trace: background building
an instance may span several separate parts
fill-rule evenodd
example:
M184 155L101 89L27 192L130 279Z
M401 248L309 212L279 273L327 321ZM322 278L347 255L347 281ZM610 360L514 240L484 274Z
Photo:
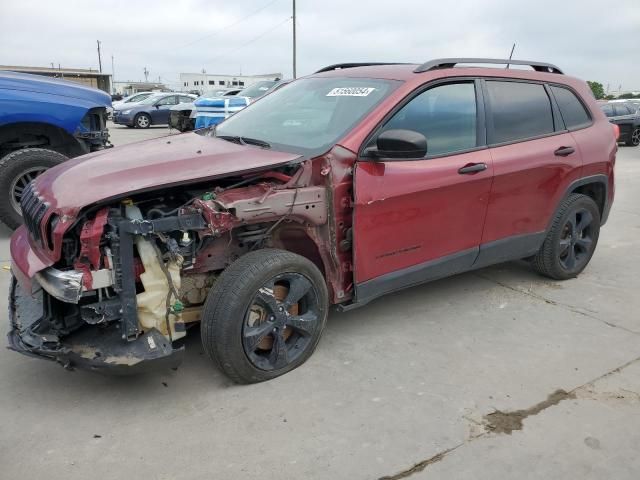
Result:
M115 89L117 93L122 94L128 96L139 92L152 91L159 91L163 92L168 91L172 91L164 83L142 82L114 82Z
M268 80L277 80L282 79L282 73L277 73L254 75L236 75L210 74L206 73L180 73L180 88L184 91L198 90L200 92L217 88L237 87L242 88L249 86L259 81Z
M0 71L9 71L33 74L57 78L79 83L84 85L102 90L111 94L111 74L99 72L95 70L89 69L61 68L39 67L4 65L0 65Z

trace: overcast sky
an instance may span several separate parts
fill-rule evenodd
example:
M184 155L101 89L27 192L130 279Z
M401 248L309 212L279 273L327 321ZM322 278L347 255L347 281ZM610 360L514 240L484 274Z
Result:
M392 61L421 62L432 58L458 56L507 57L513 42L517 43L514 58L553 62L572 75L600 82L614 90L640 89L640 0L552 0L484 0L480 1L382 0L298 0L298 76L308 74L327 64L352 61ZM50 66L51 62L64 67L97 68L96 39L102 40L103 71L111 73L111 55L115 56L115 80L144 80L143 68L148 67L151 79L177 85L179 72L206 72L224 74L281 72L287 77L292 76L291 0L81 0L0 0L0 64Z

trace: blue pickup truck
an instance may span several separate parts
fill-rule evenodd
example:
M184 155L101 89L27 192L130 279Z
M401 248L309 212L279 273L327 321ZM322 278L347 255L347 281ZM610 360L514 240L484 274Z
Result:
M20 201L23 191L30 181L45 170L73 157L110 147L108 131L106 127L107 108L111 106L111 97L102 91L66 81L40 76L0 71L0 220L13 229L21 224Z

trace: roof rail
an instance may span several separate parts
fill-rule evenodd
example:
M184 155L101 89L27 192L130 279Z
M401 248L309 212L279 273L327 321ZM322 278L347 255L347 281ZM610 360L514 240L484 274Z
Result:
M517 65L524 65L532 67L535 71L560 74L564 74L558 67L552 64L541 62L520 60L504 59L472 58L443 58L431 60L421 65L414 70L414 73L420 73L432 70L449 68L453 68L457 64L465 63L496 64Z
M327 66L315 72L315 74L335 70L349 68L368 66L389 65L394 65L405 64L400 62L367 62L363 63L344 63Z

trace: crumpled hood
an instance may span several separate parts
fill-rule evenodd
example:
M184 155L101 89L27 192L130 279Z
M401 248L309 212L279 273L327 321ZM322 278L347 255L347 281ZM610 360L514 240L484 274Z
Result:
M301 159L299 155L240 145L223 140L192 133L185 133L141 142L96 152L67 161L45 172L35 180L35 188L39 195L54 208L67 215L75 216L79 210L97 202L137 192L255 171L283 165Z

